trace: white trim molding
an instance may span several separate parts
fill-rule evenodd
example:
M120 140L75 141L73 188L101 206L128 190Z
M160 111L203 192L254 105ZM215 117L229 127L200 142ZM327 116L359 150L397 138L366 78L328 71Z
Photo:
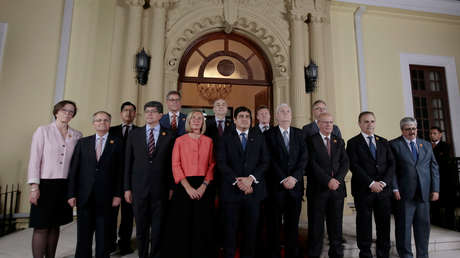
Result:
M401 74L403 86L403 91L405 110L405 116L413 116L413 108L411 84L409 64L445 67L447 89L450 113L452 134L455 154L456 156L460 155L460 111L460 97L458 80L455 59L454 57L442 56L436 56L405 53L401 53L400 56Z
M4 48L6 43L6 39L7 33L8 23L0 23L0 74L2 70L3 57L4 53Z
M360 97L361 111L367 111L368 109L367 83L366 82L366 73L364 59L362 29L361 19L362 15L366 10L366 6L359 6L354 13L354 23L355 33L356 47L357 55L358 71L360 91Z
M55 92L54 103L61 101L64 97L65 84L67 65L69 53L70 41L70 37L71 31L73 10L74 0L65 0L64 6L64 10L61 28L61 34L60 45L57 70Z
M354 3L356 4L373 6L394 8L415 11L420 11L424 12L460 16L460 1L450 0L334 0L340 2Z

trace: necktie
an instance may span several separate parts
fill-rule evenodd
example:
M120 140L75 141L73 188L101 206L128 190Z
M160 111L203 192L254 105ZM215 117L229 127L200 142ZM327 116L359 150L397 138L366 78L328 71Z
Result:
M174 113L172 114L171 129L175 131L177 128L176 114Z
M436 146L436 143L434 142L431 143L432 145L433 150Z
M245 151L247 142L246 133L242 133L240 134L241 138L241 142L243 150L244 151Z
M222 136L224 131L223 126L223 122L222 120L218 120L218 132L219 136Z
M283 132L283 138L285 146L288 152L289 152L289 142L288 131L286 130L284 131Z
M123 126L124 128L123 140L126 141L127 138L130 130L130 126L129 125L125 125Z
M328 155L331 156L331 148L330 141L329 137L325 137L326 144Z
M103 141L103 137L99 137L97 141L96 152L96 156L98 162L102 154Z
M410 145L412 154L414 161L417 161L418 157L418 155L416 147L413 141L410 141Z
M331 156L331 149L330 138L328 137L323 138L325 139L326 143L327 151L330 158ZM334 176L334 172L332 169L331 174L332 178Z
M376 148L372 140L373 138L373 136L368 136L369 142L369 147L371 154L375 161L376 157Z
M155 148L155 141L153 133L153 130L155 129L151 128L149 132L149 136L148 147L149 154L151 157L153 153Z

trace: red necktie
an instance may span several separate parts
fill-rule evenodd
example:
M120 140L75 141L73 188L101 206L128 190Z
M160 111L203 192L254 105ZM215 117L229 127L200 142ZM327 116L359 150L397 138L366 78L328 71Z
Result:
M148 146L149 154L151 157L153 153L155 148L155 138L154 140L153 130L155 129L151 128L149 134L149 139Z
M224 121L220 120L218 122L218 132L219 136L222 136L224 131L222 124L223 122Z
M173 131L174 129L174 132L177 128L176 114L174 112L172 116L171 127Z

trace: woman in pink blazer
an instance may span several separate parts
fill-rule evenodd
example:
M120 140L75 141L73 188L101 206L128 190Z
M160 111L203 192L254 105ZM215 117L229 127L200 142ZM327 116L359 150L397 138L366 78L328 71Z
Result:
M73 219L72 209L67 203L67 179L70 162L76 143L82 136L81 132L70 128L68 124L76 114L77 108L75 102L64 100L57 103L53 109L53 114L56 120L50 124L39 127L35 132L32 139L28 172L28 182L30 186L30 198L31 206L29 226L34 228L32 243L32 249L33 257L54 257L60 232L59 227L72 221Z

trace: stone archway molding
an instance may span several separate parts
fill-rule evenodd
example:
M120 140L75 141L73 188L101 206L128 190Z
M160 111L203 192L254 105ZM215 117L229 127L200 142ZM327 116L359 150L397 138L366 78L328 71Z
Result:
M271 29L261 24L254 19L241 15L235 22L233 26L234 30L255 41L266 53L272 67L274 73L274 77L283 76L287 76L288 72L288 45L285 40L280 39L280 37L274 36L279 33L273 33ZM168 46L165 55L165 66L169 72L177 72L180 60L187 48L193 41L202 36L211 32L224 29L225 21L221 15L215 15L201 18L190 23L190 25L183 29L181 33L175 37L172 34L168 41Z

